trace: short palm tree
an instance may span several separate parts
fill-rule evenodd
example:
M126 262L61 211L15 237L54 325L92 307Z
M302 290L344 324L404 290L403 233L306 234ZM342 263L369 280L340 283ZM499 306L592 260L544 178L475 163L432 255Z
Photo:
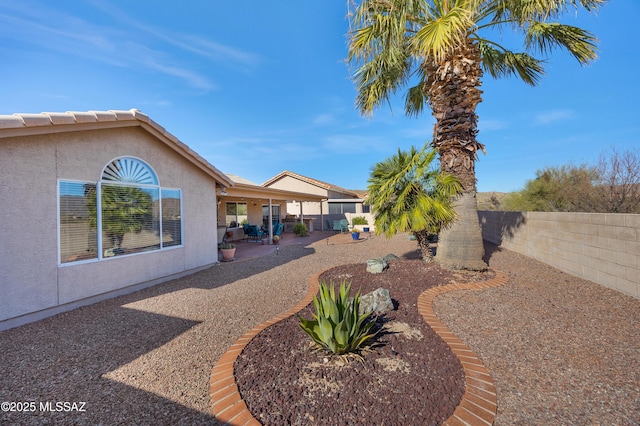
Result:
M484 151L484 146L475 138L478 133L476 107L481 101L481 79L485 71L495 78L516 76L533 86L544 73L544 56L557 48L565 49L583 65L596 58L596 38L588 31L553 21L569 9L595 11L607 0L349 0L355 7L351 23L348 61L354 69L354 78L358 91L357 102L362 114L370 114L400 88L408 88L405 99L405 113L416 116L428 105L436 120L433 133L432 146L439 152L441 170L459 178L464 191L454 204L459 217L454 225L442 233L439 243L437 259L446 266L467 269L484 269L482 239L477 217L475 163L479 151ZM514 52L491 38L498 34L497 30L513 30L523 36L524 47L522 52Z
M373 166L369 181L367 202L376 213L374 221L377 234L384 233L388 238L399 232L412 232L416 237L424 259L428 262L432 260L432 253L430 247L430 236L439 232L442 227L446 227L454 221L456 216L452 206L452 199L462 188L457 179L450 175L443 174L432 164L438 154L434 151L428 151L426 145L420 152L413 146L409 152L398 150L398 153Z

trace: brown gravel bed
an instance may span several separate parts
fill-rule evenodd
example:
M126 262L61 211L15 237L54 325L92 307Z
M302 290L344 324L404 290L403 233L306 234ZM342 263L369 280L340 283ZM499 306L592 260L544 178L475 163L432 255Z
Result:
M460 402L465 389L464 372L459 361L443 340L425 323L416 306L419 295L427 289L444 284L486 280L494 274L465 274L446 271L434 264L428 265L421 260L393 260L382 274L367 273L365 264L344 265L327 270L318 278L322 282L338 284L344 280L351 283L353 293L358 290L365 294L379 288L388 289L395 306L394 310L375 318L379 333L372 348L360 354L362 363L352 357L329 356L325 351L312 350L310 338L299 328L297 315L276 323L257 335L245 348L235 363L235 378L241 396L255 418L267 425L345 424L354 425L386 424L393 425L438 425L451 416ZM297 314L306 318L312 318L313 311L310 304Z
M0 424L88 424L214 424L208 392L211 369L228 347L247 330L293 306L306 295L308 279L317 272L338 265L357 263L389 253L407 257L416 256L416 244L402 235L389 241L380 236L352 244L329 244L325 239L308 246L294 245L259 259L222 264L190 276L0 333L0 400L19 402L86 402L83 412L0 412ZM512 282L501 288L477 292L457 292L439 297L435 306L447 325L475 350L494 377L498 392L498 413L495 424L640 424L639 378L640 330L640 301L559 272L522 256L490 246L490 266L509 273Z

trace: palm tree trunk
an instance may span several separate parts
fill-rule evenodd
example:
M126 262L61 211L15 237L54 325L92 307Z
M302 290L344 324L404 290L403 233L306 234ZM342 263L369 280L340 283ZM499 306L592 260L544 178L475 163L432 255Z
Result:
M430 263L433 259L433 253L431 249L430 242L430 233L426 231L416 231L413 233L418 243L424 262Z
M476 193L468 191L462 194L453 202L458 218L450 227L441 230L439 236L435 259L443 266L452 269L487 270L487 264L483 261L484 251L483 241L478 219Z
M456 200L454 205L458 218L454 224L441 232L439 239L436 260L446 267L459 269L484 270L487 266L483 259L484 254L482 236L477 215L475 164L478 150L484 151L484 146L476 140L477 131L477 122L476 107L481 100L482 92L479 88L481 84L482 71L480 67L480 54L477 46L471 43L459 47L456 54L444 61L437 63L425 63L425 70L428 77L426 84L429 92L429 101L436 121L432 145L439 153L442 172L457 176L463 187L463 192Z

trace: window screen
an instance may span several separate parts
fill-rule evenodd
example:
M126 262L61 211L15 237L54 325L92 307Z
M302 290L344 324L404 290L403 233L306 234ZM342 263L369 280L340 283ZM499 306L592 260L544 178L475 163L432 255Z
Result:
M96 184L83 182L60 182L59 189L59 233L60 259L61 263L92 259L96 259L98 255L98 243L96 225Z
M356 203L352 202L330 202L328 206L329 206L329 214L337 214L352 213L356 213Z

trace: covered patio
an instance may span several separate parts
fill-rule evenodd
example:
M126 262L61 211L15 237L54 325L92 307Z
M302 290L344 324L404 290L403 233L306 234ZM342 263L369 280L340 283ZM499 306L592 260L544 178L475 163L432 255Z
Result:
M246 244L261 245L272 245L275 226L286 221L301 222L305 224L310 234L314 234L314 220L304 217L303 202L315 202L320 203L327 198L319 195L263 187L249 182L235 176L230 176L234 183L232 187L218 189L217 197L218 203L217 209L218 225L219 229L224 228L226 235L223 241L238 244L243 244L248 241L243 230L243 224L256 225L264 231L264 237L256 238ZM287 212L287 202L295 202L299 202L300 212ZM287 226L281 236L281 245L286 236ZM321 230L321 222L316 226ZM289 231L288 236L294 237Z
M363 233L358 241L354 241L350 234L342 234L331 231L315 231L304 237L299 237L292 233L284 233L278 244L257 243L250 241L243 240L235 241L236 251L233 261L241 261L255 259L277 253L286 247L296 245L308 246L318 241L325 240L327 246L332 245L356 244L374 238L373 233ZM220 255L219 260L223 261Z

